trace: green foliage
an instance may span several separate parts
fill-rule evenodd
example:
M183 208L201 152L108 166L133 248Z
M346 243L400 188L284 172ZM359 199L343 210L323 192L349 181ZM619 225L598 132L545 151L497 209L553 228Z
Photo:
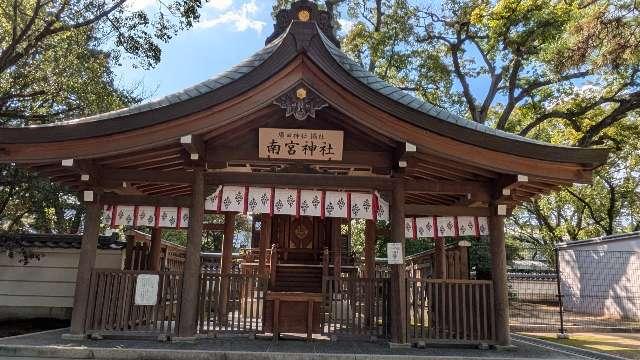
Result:
M366 221L362 219L355 219L351 221L350 231L351 245L352 252L356 255L357 258L361 258L364 256L365 234L365 229Z
M9 164L2 164L0 168L0 205L0 230L12 232L18 232L29 229L52 233L76 233L80 226L84 209L74 196L65 191L62 187Z
M132 11L123 0L92 1L80 0L53 2L38 0L0 0L0 126L24 126L54 122L63 119L111 111L140 100L134 93L135 89L121 89L116 86L112 69L124 55L131 57L137 66L151 67L158 63L161 55L159 43L168 41L177 31L190 27L198 18L198 11L202 5L200 0L175 0L157 3L155 9L147 11ZM31 230L47 232L74 233L78 231L84 210L75 195L62 188L11 164L0 165L0 229L13 232Z
M437 8L424 2L360 0L345 0L343 7L348 18L354 25L342 41L343 49L366 68L380 77L427 100L475 121L507 131L553 143L574 146L607 146L615 151L607 165L594 171L594 186L577 185L554 194L537 198L517 209L508 224L510 240L539 246L549 256L556 242L572 239L579 239L640 228L638 220L638 145L640 106L640 8L631 0L582 2L577 0L557 2L538 0L445 0ZM386 251L384 243L379 243L379 256Z

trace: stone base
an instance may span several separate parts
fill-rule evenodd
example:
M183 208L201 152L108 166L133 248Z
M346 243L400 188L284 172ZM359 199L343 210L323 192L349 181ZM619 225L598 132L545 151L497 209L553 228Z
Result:
M558 333L556 336L557 339L570 339L570 335L566 333Z
M515 351L518 349L517 346L513 345L493 345L493 349L497 351Z
M195 343L197 338L194 336L190 336L192 337L173 337L171 338L171 342L178 343Z
M409 343L399 343L389 342L388 344L390 349L409 349L411 348L411 344Z
M78 334L64 333L66 334L62 334L61 337L63 340L74 341L81 341L89 339L87 334Z

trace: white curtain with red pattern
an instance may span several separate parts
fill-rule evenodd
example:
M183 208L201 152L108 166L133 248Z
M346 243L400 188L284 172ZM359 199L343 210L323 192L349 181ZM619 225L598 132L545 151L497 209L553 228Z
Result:
M444 217L432 216L426 217L411 217L405 218L405 237L411 239L445 237L476 236L484 236L489 235L488 224L488 219L485 217L463 216L448 216Z
M389 222L389 204L376 192L371 193L339 191L326 191L306 189L237 186L220 186L205 199L205 210L216 212L238 212L256 214L279 214L295 216L306 216L357 219L375 219ZM118 226L177 228L187 228L189 224L189 208L142 206L130 205L107 205L103 207L102 223L113 227ZM486 217L461 216L430 216L426 217L409 217L405 219L405 237L410 238L429 238L455 236L484 236L489 234L488 221Z

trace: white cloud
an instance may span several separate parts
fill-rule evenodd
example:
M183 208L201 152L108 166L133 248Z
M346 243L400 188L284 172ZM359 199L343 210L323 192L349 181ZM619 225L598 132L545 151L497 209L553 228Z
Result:
M229 9L233 4L233 0L210 0L206 5L206 6L216 10L219 11L223 11Z
M157 0L128 0L126 3L126 7L131 11L136 11L143 10L157 3Z
M266 24L265 22L255 19L254 17L258 11L258 7L256 4L255 0L251 0L242 4L239 8L235 8L227 11L221 14L216 14L209 18L203 16L199 23L195 26L198 28L212 28L221 25L228 24L233 26L234 30L242 32L251 29L255 30L256 32L260 33ZM226 0L220 0L219 7L228 3L230 8L232 1Z

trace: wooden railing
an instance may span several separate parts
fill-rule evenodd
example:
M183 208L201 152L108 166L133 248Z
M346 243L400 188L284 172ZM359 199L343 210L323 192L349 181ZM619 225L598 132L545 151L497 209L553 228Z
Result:
M387 337L389 333L390 319L389 301L390 297L390 279L384 279L349 277L337 278L332 276L323 278L323 289L324 299L322 309L323 332L329 335L346 336L361 335L368 336Z
M184 248L175 246L168 246L161 252L161 269L164 271L172 271L183 272L184 264L186 260L186 252Z
M407 278L407 335L410 342L422 341L436 343L495 343L493 291L491 281L474 280L434 279Z
M151 258L151 236L142 232L134 230L126 231L126 236L127 244L125 253L124 270L151 270L154 264L150 264ZM160 271L175 271L182 272L186 256L186 247L162 240L160 246Z
M226 332L235 333L256 333L261 331L263 323L264 301L268 279L254 275L238 274L223 275L211 272L202 272L200 280L200 287L198 309L198 333L205 335L215 335Z
M89 298L86 317L85 332L90 334L94 333L105 334L123 332L130 332L160 334L174 334L178 321L180 298L182 287L182 273L176 272L160 272L156 306L143 306L135 305L135 291L137 275L153 273L154 272L124 270L102 269L95 269L91 275Z
M469 279L469 274L468 247L456 244L447 246L445 254L446 258L446 278L451 279ZM437 260L435 254L435 249L431 249L419 253L408 256L405 259L407 277L418 278L431 278L433 274L434 268Z

